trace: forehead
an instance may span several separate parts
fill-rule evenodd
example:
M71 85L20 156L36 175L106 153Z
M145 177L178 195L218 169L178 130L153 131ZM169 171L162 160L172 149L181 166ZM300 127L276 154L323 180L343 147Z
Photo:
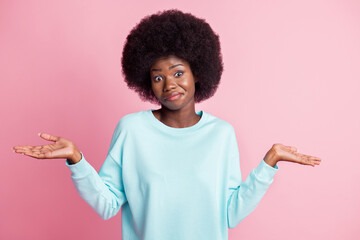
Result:
M154 68L160 68L170 66L177 64L181 64L185 66L185 67L189 67L189 65L187 61L185 60L172 55L171 56L163 57L157 59L151 67L151 69Z

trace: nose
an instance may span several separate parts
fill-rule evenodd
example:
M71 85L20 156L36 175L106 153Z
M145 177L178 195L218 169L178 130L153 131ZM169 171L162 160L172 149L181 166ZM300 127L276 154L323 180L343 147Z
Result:
M166 92L171 91L171 90L176 88L176 82L170 77L171 78L166 78L164 82L165 82L164 85L164 90L163 88L164 92Z

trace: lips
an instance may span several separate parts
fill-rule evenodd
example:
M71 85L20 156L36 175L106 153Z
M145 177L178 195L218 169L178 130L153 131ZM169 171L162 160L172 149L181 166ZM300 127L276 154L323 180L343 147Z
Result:
M176 92L174 92L169 95L165 97L164 96L164 100L168 100L168 99L177 95L180 95L180 93Z

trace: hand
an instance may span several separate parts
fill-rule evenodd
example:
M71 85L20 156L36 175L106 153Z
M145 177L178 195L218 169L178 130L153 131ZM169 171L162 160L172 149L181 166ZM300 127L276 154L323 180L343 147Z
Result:
M20 145L12 147L16 153L20 153L34 158L41 159L48 159L65 158L70 160L73 164L81 160L81 156L80 152L74 144L69 140L65 138L61 137L54 136L44 133L39 134L39 136L44 139L49 141L53 141L55 143L38 146Z
M272 146L272 147L267 153L264 158L264 161L271 166L274 167L278 161L285 161L292 162L305 165L310 165L314 167L316 166L314 165L319 165L321 161L321 159L317 157L303 154L299 153L297 147L287 146L277 143Z

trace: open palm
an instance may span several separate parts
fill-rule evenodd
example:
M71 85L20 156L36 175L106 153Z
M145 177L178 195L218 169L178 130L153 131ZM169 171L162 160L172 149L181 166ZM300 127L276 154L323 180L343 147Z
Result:
M274 165L279 161L284 161L296 163L304 165L309 165L314 167L315 166L320 164L321 162L321 158L314 156L304 154L300 153L298 149L297 148L292 146L287 146L279 143L275 143L272 147L267 153L264 158L265 162L272 166L276 166Z
M73 156L75 145L69 140L65 138L61 137L54 136L46 133L42 133L38 136L48 141L52 141L54 143L38 146L22 145L14 146L13 148L16 153L23 154L34 158L41 159L67 158Z

